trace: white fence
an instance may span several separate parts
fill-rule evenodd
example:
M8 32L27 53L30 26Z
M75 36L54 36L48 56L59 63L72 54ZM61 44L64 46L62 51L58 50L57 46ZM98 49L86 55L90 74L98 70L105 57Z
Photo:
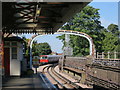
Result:
M102 58L105 59L103 58L107 59L105 58L110 59L120 59L120 52L106 52L98 53L97 51L96 56L96 58Z

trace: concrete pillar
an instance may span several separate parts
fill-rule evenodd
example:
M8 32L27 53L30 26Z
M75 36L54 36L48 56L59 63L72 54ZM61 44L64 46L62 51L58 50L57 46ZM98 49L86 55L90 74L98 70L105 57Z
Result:
M70 45L70 41L69 43L70 39L70 34L65 34L65 38L66 46L64 48L65 52L64 50L64 55L70 56L73 55L73 50Z

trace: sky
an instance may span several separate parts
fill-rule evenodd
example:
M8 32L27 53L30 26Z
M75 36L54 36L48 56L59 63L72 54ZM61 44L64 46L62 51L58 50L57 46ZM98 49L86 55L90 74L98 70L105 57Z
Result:
M94 7L95 8L101 9L99 11L100 15L100 19L102 26L104 26L106 29L108 25L113 24L117 24L118 26L118 1L120 0L92 0L94 1L89 4L89 5ZM36 39L38 43L48 42L51 47L52 51L55 52L60 53L64 52L62 50L63 43L57 38L55 37L60 35L44 35L46 36L42 36ZM33 35L29 34L31 35L25 35L27 39L28 38L29 38Z
M93 8L96 8L101 9L99 11L101 19L100 17L100 20L101 22L104 27L107 28L108 25L112 23L114 24L118 24L118 3L116 2L93 2L88 5L95 7Z

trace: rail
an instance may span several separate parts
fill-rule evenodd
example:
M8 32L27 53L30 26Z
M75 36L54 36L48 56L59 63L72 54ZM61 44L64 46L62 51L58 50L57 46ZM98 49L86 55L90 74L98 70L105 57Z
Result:
M120 67L120 59L109 59L105 58L107 59L97 58L95 59L94 59L93 63L95 63L106 66L119 67Z
M94 64L90 65L92 64L89 64L85 66L87 66L97 68L105 70L107 70L120 73L120 69L118 68L107 66L98 65Z
M65 83L69 83L72 87L73 85L74 89L79 89L77 90L82 89L83 89L83 88L71 81L60 74L53 69L56 67L53 67L52 70L53 73L55 74L61 79L65 81L67 82Z
M88 75L88 76L92 81L95 85L102 86L103 88L103 86L108 89L115 90L119 90L120 89L120 85L117 84L106 80L101 79L97 77L93 76L89 74ZM88 81L89 81L89 80L88 79Z
M65 88L65 86L56 79L55 78L52 74L50 74L49 70L52 65L51 66L47 68L48 73L59 85L63 88Z
M76 84L74 83L76 82L73 82L63 76L55 71L54 69L56 65L49 65L51 66L47 66L43 68L43 70L47 69L48 74L56 81L58 85L60 85L63 89L67 89L66 85L65 87L66 84L72 87L76 90L81 90L79 89L85 90L83 88ZM62 83L54 77L55 76L63 81L65 83ZM51 72L53 73L51 75L50 71ZM51 67L51 71L50 70Z
M51 76L49 77L52 77L55 82L57 82L57 84L61 86L61 87L65 89L64 85L61 83L56 79L55 78L50 72L49 70L51 66L52 67L54 65L50 65L45 67L44 67L42 71L44 74L45 70L46 69L47 69L47 73Z

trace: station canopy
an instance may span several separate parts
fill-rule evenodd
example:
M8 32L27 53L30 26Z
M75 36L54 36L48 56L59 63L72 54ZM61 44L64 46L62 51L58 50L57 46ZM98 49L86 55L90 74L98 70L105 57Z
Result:
M83 9L89 2L2 2L2 29L3 33L19 33L17 34L24 33L53 33L55 32L63 25L76 13Z

